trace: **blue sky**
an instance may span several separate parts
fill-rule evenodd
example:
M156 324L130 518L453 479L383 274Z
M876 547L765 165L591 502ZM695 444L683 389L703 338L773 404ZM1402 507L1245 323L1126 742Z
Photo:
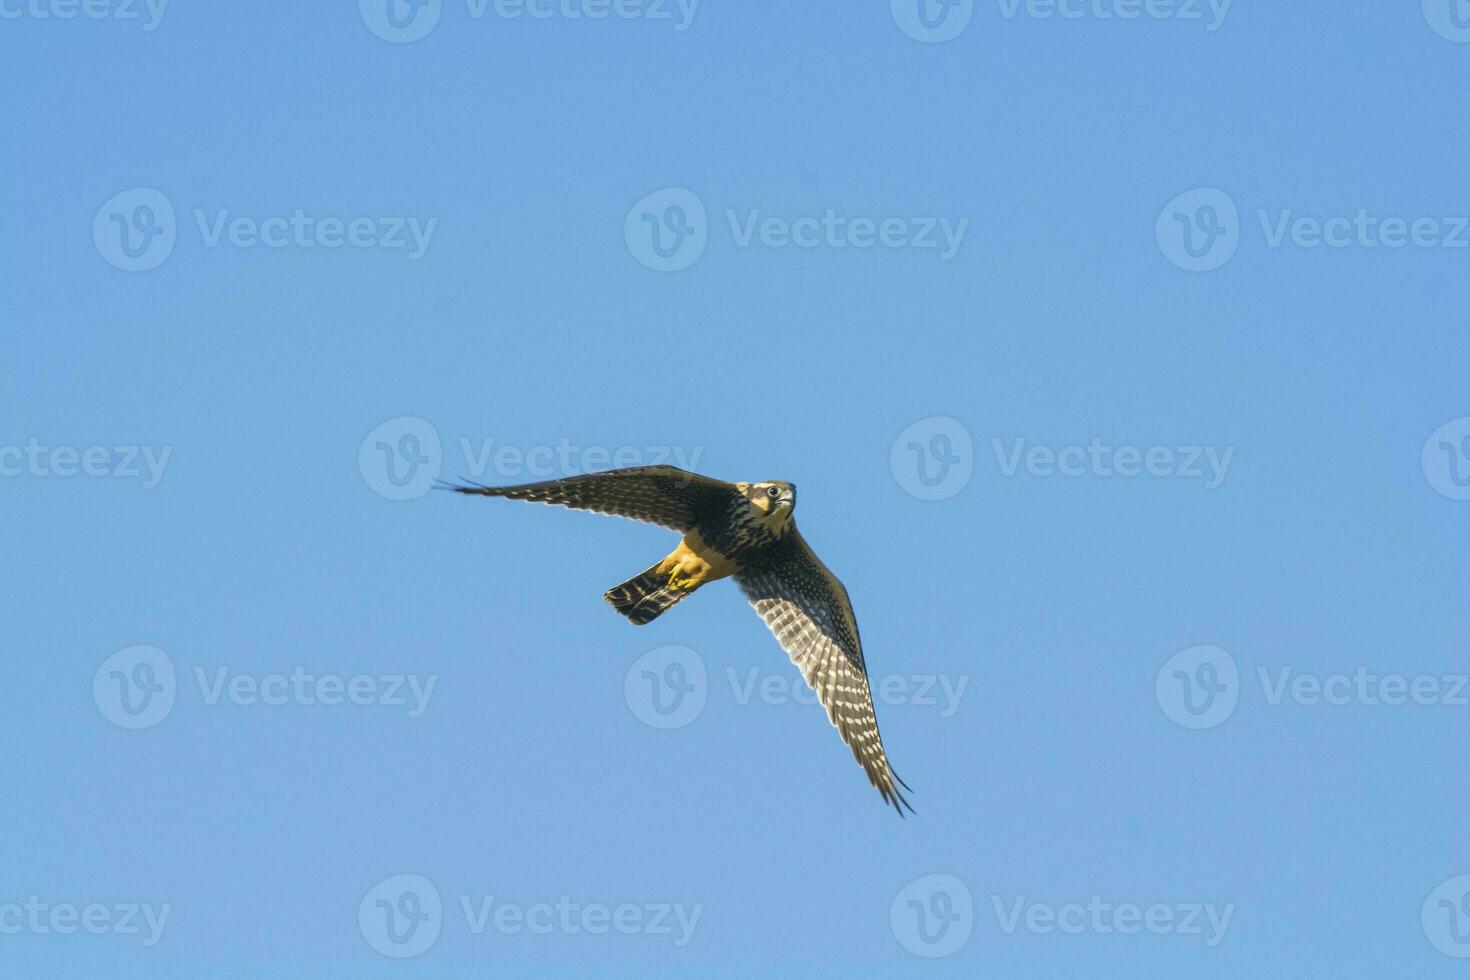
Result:
M15 683L0 695L10 738L0 863L0 973L123 977L648 975L1451 976L1470 947L1470 853L1464 830L1470 429L1464 92L1470 64L1470 5L1085 1L774 5L624 1L201 5L7 0L0 4L6 120L0 490L11 518L0 582ZM663 460L723 478L798 482L802 531L854 597L888 751L919 812L902 823L886 810L733 584L717 583L647 627L631 628L600 597L671 548L669 532L591 515L424 491L435 476L499 483Z

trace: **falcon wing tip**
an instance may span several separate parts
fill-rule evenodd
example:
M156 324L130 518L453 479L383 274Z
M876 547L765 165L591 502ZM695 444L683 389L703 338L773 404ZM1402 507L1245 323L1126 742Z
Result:
M886 786L880 785L880 790L886 803L893 806L902 820L907 818L903 809L906 807L909 813L916 813L912 805L895 783L890 781ZM896 783L901 785L911 793L914 791L890 768L887 773Z
M437 480L432 488L436 490L449 491L466 494L497 495L500 491L496 488L491 487L471 481L464 480L459 483L453 483Z

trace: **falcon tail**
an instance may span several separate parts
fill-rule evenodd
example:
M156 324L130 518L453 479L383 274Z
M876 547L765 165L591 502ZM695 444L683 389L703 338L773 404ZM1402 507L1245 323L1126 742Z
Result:
M661 570L662 560L638 575L607 591L604 597L615 609L636 625L647 624L690 594L689 590L670 588L668 570Z

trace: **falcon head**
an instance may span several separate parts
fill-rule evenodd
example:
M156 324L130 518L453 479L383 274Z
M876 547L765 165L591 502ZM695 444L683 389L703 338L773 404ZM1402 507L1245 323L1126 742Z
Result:
M738 485L756 513L758 522L778 533L784 530L791 520L796 502L796 485L783 481L764 481L758 483Z

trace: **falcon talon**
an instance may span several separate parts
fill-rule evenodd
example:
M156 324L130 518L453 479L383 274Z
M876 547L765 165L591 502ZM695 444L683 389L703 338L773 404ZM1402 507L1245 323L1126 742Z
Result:
M505 497L595 511L657 524L684 535L672 553L639 574L605 592L604 598L634 625L645 625L708 583L732 576L820 700L831 722L886 803L901 815L914 810L898 787L909 788L889 766L878 729L859 633L846 589L807 545L793 522L796 485L782 481L731 484L665 465L620 469L519 486L495 487L471 484L444 487L463 494Z

